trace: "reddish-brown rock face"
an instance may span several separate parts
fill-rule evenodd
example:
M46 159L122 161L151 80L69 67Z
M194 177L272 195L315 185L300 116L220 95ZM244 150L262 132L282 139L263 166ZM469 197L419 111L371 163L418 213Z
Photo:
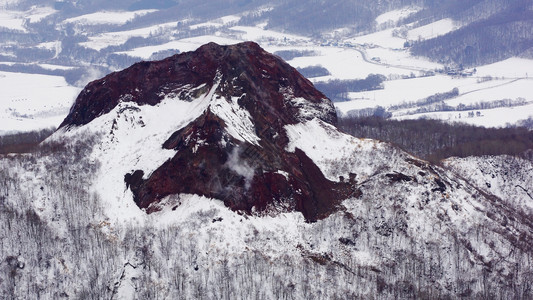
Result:
M263 110L273 111L275 115L283 114L284 122L298 122L294 118L296 107L285 107L281 90L291 88L295 97L301 97L311 102L319 103L325 96L313 87L313 85L293 68L279 58L266 52L255 43L247 42L229 46L221 46L214 43L207 44L194 51L173 56L160 61L137 63L122 71L112 73L101 79L91 82L82 90L70 112L60 127L86 124L95 118L112 110L120 101L154 105L170 94L176 94L183 100L189 100L196 95L187 94L189 88L206 84L206 90L212 86L217 75L221 76L217 94L225 96L239 96L247 94L241 105L245 106L253 116ZM324 120L330 123L336 123L336 114L332 110ZM273 123L272 115L263 116Z
M332 103L306 79L279 58L266 52L254 43L248 42L230 46L220 46L213 43L202 46L196 51L173 56L161 61L138 63L123 71L114 73L91 83L83 90L61 127L87 124L100 115L108 113L120 102L135 102L142 105L155 105L171 94L179 101L191 101L215 87L214 97L228 101L237 101L238 107L249 114L253 128L249 128L259 139L255 142L236 138L228 130L229 125L212 107L208 107L197 119L173 133L161 147L175 150L176 154L146 178L142 169L125 175L125 185L133 191L135 203L149 213L160 209L160 201L167 196L182 193L198 194L223 200L226 205L234 210L261 211L277 208L301 211L309 222L319 219L332 212L341 200L359 194L350 184L328 181L311 159L302 151L289 152L285 151L288 141L284 125L294 124L316 117L335 126L336 116Z

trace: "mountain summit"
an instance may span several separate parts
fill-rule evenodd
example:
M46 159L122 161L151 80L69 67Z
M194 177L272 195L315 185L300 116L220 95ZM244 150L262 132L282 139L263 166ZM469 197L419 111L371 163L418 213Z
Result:
M156 106L165 101L183 102L201 108L196 110L197 115L187 123L182 123L158 146L174 151L175 155L156 168L152 173L132 167L132 171L124 175L126 187L131 189L136 204L148 212L159 210L161 200L170 195L183 194L196 194L224 200L225 204L235 210L256 211L279 208L301 211L308 220L313 221L328 215L340 201L359 193L346 182L334 182L327 179L309 157L301 150L290 152L286 150L289 141L285 127L316 118L328 124L336 125L336 116L333 104L306 79L293 68L276 56L269 54L252 41L229 46L221 46L214 43L207 44L192 52L176 55L160 61L138 63L122 71L111 74L88 85L81 93L61 127L68 127L88 124L96 118L109 113L119 105ZM111 126L111 136L117 125L116 120ZM132 110L122 109L121 114Z
M269 115L273 113L283 117L283 122L294 123L299 122L299 105L286 105L286 98L303 98L311 105L320 106L318 117L331 124L336 124L336 114L332 103L295 69L278 57L266 52L255 42L245 42L234 45L224 46L213 43L206 44L194 51L176 55L160 61L138 63L122 71L116 72L88 84L78 97L71 111L59 127L86 124L101 115L109 112L121 102L134 102L140 105L156 105L166 98L173 97L183 101L191 101L196 97L214 88L214 94L224 97L242 97L242 107L246 107L252 114L266 106L271 107Z

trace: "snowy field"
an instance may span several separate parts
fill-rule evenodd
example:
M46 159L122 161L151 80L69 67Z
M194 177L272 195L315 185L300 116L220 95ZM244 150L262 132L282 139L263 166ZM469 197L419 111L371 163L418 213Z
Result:
M380 25L382 24L391 22L394 23L411 15L421 10L421 8L417 7L407 7L397 10L390 11L380 15L376 18L376 22Z
M363 44L373 45L385 48L398 49L402 49L406 40L406 39L393 35L394 28L389 28L391 29L387 29L373 33L368 34L352 38L345 40L348 42L365 45Z
M444 67L441 64L429 61L428 59L421 57L415 57L410 54L408 50L404 49L400 49L396 50L388 48L375 47L377 48L370 48L365 50L369 59L375 58L379 58L381 64L385 65L401 67L405 69L410 69L416 73L416 71L427 71L436 69Z
M146 38L152 35L170 30L176 30L177 22L170 22L126 31L108 32L93 36L89 36L89 41L81 43L79 44L85 47L97 50L101 50L107 47L112 46L118 46L123 44L129 39L133 37L141 37Z
M206 27L220 27L225 26L229 24L234 24L238 22L241 18L240 16L232 15L228 16L222 17L221 18L213 20L214 21L205 22L192 25L188 27L193 30Z
M254 41L260 44L267 49L272 46L287 43L307 43L310 39L305 37L281 33L256 27L240 26L234 26L229 29L231 34L219 32L213 34L171 41L163 44L135 48L128 51L117 52L117 54L126 54L130 56L144 59L148 59L153 54L165 50L171 50L175 49L181 52L193 51L202 45L210 42L214 42L220 44L233 44L245 41ZM146 34L150 32L144 29L125 32L120 32L112 33L121 38L110 42L115 43L124 42L130 37L132 33L137 34ZM83 44L92 48L101 48L106 47L104 37L110 38L110 34L106 34L96 38L92 38L94 42L98 40L103 43L100 45L85 43ZM216 23L221 26L223 24ZM225 21L228 23L232 21ZM199 25L193 25L192 27Z
M449 122L458 122L487 127L504 127L515 122L518 120L523 120L533 116L533 103L518 107L505 107L481 110L474 110L481 112L481 116L477 116L469 117L468 115L469 111L461 111L424 113L399 117L395 118L400 120L407 119L417 119L424 118L441 120Z
M370 74L381 74L388 76L392 74L399 75L408 75L413 71L398 68L390 67L384 65L371 63L366 61L358 50L333 47L325 47L323 48L309 48L319 51L320 55L318 56L304 57L299 57L289 61L292 66L301 68L310 66L319 65L324 66L332 75L330 76L317 78L314 80L345 79L361 79L365 78Z
M71 70L76 68L77 67L59 65L53 64L46 64L36 63L38 64L32 63L23 63L5 62L0 62L0 65L12 66L15 65L33 66L37 66L42 68L46 70Z
M331 77L343 79L347 77L354 77L354 67L360 72L378 73L389 77L389 81L385 81L381 90L348 93L350 101L334 103L339 112L344 115L353 110L362 110L380 106L384 108L421 101L436 94L449 92L457 88L459 95L443 102L447 105L456 108L465 105L473 105L485 102L505 101L523 103L519 106L494 108L489 110L476 110L476 117L465 119L469 111L415 113L416 107L392 112L392 116L400 119L433 118L452 121L460 121L483 126L499 127L533 116L533 81L528 76L533 70L533 60L513 57L493 64L477 67L473 75L465 77L440 74L428 77L421 77L423 72L435 71L445 66L412 56L404 47L405 41L429 39L458 29L461 25L450 19L443 19L420 27L410 24L398 28L392 28L344 40L348 43L362 45L357 49L366 56L366 60L359 60L356 66L345 62L347 76L343 77L333 71ZM405 16L417 11L405 8L381 15L375 20L378 24L397 21ZM418 78L391 78L393 74L404 75L409 74ZM323 62L320 64L328 69L336 69ZM296 65L301 66L298 59L294 59ZM334 56L341 62L340 56ZM380 70L378 66L385 68Z
M477 76L486 76L499 77L514 78L533 77L533 60L521 58L513 57L508 59L495 63L488 65L477 67Z
M88 14L75 17L64 20L62 23L74 23L82 25L89 25L108 24L121 25L126 23L132 20L137 17L142 16L156 11L158 10L150 10L126 11L105 11Z
M448 121L458 121L482 126L499 127L533 116L533 78L515 78L519 72L526 71L528 65L533 64L531 60L513 58L496 64L477 68L486 76L491 76L493 80L485 81L481 76L471 77L453 77L445 75L439 75L418 78L388 81L384 82L384 89L380 90L353 93L349 93L350 101L334 103L340 114L347 114L353 110L360 110L380 106L386 109L394 105L402 105L423 100L436 94L449 92L456 88L459 94L455 97L445 100L446 105L456 108L466 105L474 105L482 103L491 103L504 101L523 104L512 107L501 107L490 109L473 109L477 116L471 118L466 118L469 111L464 111L420 113L414 113L418 107L391 112L395 118L402 119L433 118ZM523 64L523 69L514 68L518 60ZM478 111L482 115L477 115Z
M242 41L224 37L216 36L202 36L200 37L196 37L172 41L164 44L158 45L135 48L135 49L127 51L117 52L117 54L125 54L134 57L140 58L145 60L150 58L153 54L160 51L177 49L180 53L183 52L193 51L195 50L204 44L211 42L214 42L220 44L234 44Z
M20 73L0 72L0 89L3 93L0 97L0 134L18 131L26 131L37 130L45 128L56 127L60 124L68 112L72 104L80 89L68 85L63 77Z
M395 49L401 49L404 47L404 43L409 40L419 40L430 39L450 32L460 28L460 26L450 19L444 19L422 26L416 27L416 24L410 24L405 26L385 29L381 31L346 39L346 41L359 44L364 44L376 46L384 48ZM405 36L401 35L404 31Z
M27 11L16 11L4 9L0 10L0 28L4 28L19 31L26 32L29 30L23 25L27 22L31 23L35 23L52 14L56 12L53 8L44 6L35 6ZM5 2L0 2L0 8L2 8ZM11 3L9 0L7 3Z
M0 27L3 28L12 29L10 30L26 31L26 28L22 25L24 24L24 20L20 15L18 12L9 11L3 10L5 11L0 11Z
M391 81L384 82L384 89L364 92L350 93L349 96L354 101L340 102L336 103L336 107L345 112L354 109L377 106L379 105L385 107L398 104L420 100L438 93L443 93L448 92L455 88L459 89L459 96L446 102L450 105L467 104L483 101L499 100L508 98L513 99L521 97L527 97L526 99L533 100L533 81L524 79L516 80L507 79L503 80L495 80L484 82L478 82L478 78L454 78L442 75L435 76Z

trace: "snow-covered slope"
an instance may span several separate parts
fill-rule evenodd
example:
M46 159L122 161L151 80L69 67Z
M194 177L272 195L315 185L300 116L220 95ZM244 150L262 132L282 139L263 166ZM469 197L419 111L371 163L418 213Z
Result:
M483 157L450 158L445 161L445 166L464 178L468 178L475 185L485 192L496 196L506 202L517 210L529 215L533 215L533 162L522 158L509 156L487 156Z
M146 105L140 106L135 103L128 103L122 102L110 112L94 120L90 128L81 128L77 130L69 131L61 130L53 136L49 142L55 139L71 138L75 140L78 135L97 135L101 138L91 155L91 159L100 161L102 166L94 184L93 190L109 199L108 216L111 220L124 221L129 221L142 217L143 213L132 200L132 195L130 191L124 189L124 175L133 170L142 169L149 175L159 166L174 156L175 152L171 150L160 147L170 135L183 127L203 113L209 104L213 95L207 94L192 102L180 101L169 97L154 107Z
M407 38L411 40L424 39L430 39L450 32L456 30L460 27L451 19L444 19L422 26L409 30L407 34Z

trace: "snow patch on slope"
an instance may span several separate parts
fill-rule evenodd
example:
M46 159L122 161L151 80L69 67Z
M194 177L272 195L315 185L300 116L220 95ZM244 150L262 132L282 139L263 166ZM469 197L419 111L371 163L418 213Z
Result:
M112 111L97 118L85 125L68 129L61 129L51 137L49 141L66 136L74 139L96 133L100 138L92 153L92 158L100 161L102 166L93 190L109 200L109 204L106 213L112 222L120 222L134 220L138 222L144 222L144 212L135 205L131 191L127 189L124 180L124 175L140 169L144 172L144 178L148 178L156 169L176 154L174 149L165 149L161 146L176 131L184 127L209 110L224 121L227 133L241 141L259 145L259 138L255 132L255 127L248 111L239 106L237 97L227 99L215 93L221 80L215 78L215 83L207 93L191 101L182 101L170 94L156 106L142 105L127 101L132 95L123 95L120 102ZM253 169L239 161L238 152L234 152L228 163L230 168L245 177L249 183L254 176Z
M224 120L226 127L226 129L230 135L239 140L244 142L248 142L255 145L259 145L259 138L255 132L255 127L252 121L252 117L247 110L241 107L238 103L239 97L233 97L230 99L226 99L220 96L215 96L210 107L211 111Z
M443 19L426 25L415 28L409 31L407 36L409 40L428 39L435 38L435 37L446 34L452 31L459 29L461 27L454 20L447 18L448 19Z
M330 101L330 100L324 98L318 103L314 103L307 100L305 98L297 97L294 98L288 97L291 104L291 106L298 108L299 112L298 113L299 120L303 121L306 120L310 120L316 118L325 118L328 114L332 113L334 109Z
M384 23L392 22L394 23L415 13L421 10L421 8L417 7L406 7L404 8L387 12L380 15L375 19L378 24L380 25Z
M222 201L191 194L180 194L166 197L163 201L178 203L175 207L166 206L163 210L145 216L147 222L161 228L174 226L184 231L184 235L192 235L196 244L205 251L198 253L198 259L200 267L209 267L200 265L208 256L215 256L225 252L234 253L242 253L248 251L259 251L265 255L274 258L290 253L299 255L298 244L306 244L306 236L312 234L312 226L305 222L302 214L298 212L283 213L272 216L244 216L233 211L226 207ZM304 235L302 231L310 231Z
M86 134L98 134L102 139L93 150L92 157L101 161L102 167L94 185L93 190L109 200L110 204L107 208L107 213L111 221L124 221L133 220L142 221L145 213L138 208L133 201L133 196L130 190L125 188L124 175L136 170L143 170L146 178L166 161L175 155L175 150L164 149L162 145L174 132L182 128L197 118L207 109L213 98L217 85L214 85L209 92L190 102L180 100L172 97L168 97L155 106L145 105L139 105L133 102L126 102L122 101L110 112L95 119L86 125L69 129L62 129L52 136L51 141L56 137L66 136L73 138L79 138ZM128 95L123 95L124 99L128 99Z
M340 176L349 177L349 173L357 173L358 177L365 179L372 176L385 166L385 162L392 164L396 158L389 158L388 161L381 158L388 156L395 157L389 154L395 152L384 143L368 139L359 139L340 132L333 126L318 119L292 125L286 125L285 129L290 142L287 146L287 151L294 152L296 147L305 152L321 170L328 180L338 181Z

